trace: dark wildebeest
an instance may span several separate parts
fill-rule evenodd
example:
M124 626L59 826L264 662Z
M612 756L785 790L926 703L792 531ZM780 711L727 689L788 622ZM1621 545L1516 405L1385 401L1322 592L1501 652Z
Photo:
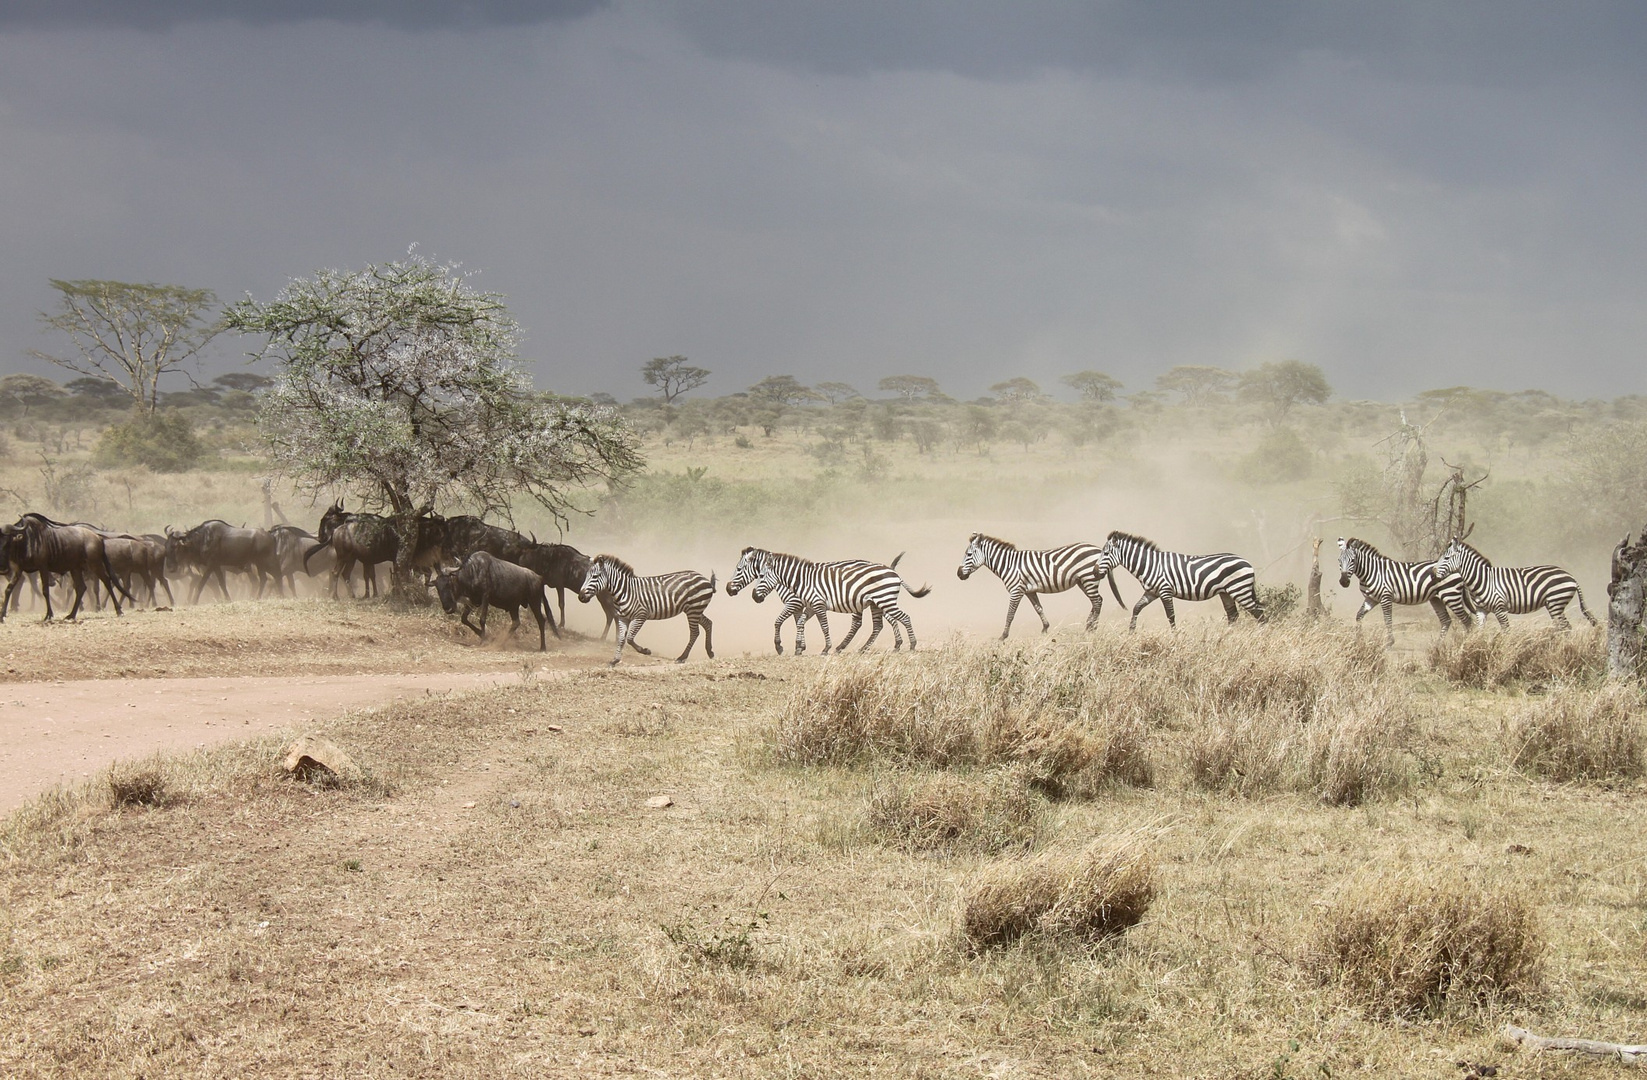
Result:
M168 595L168 605L176 605L166 574L166 543L164 538L123 534L104 534L105 549L114 572L123 583L122 589L133 603L131 588L140 579L147 587L151 606L157 606L157 588L164 588Z
M12 525L0 529L0 549L4 555L10 579L4 599L0 601L0 622L23 575L30 572L40 573L43 579L50 574L68 574L75 584L75 601L66 619L75 620L84 598L88 573L108 590L118 615L121 611L115 579L102 536L94 529L81 526L60 525L38 514L27 513ZM50 588L43 588L46 606L46 621L53 618Z
M581 588L591 562L590 558L575 548L564 544L544 544L531 542L521 552L519 558L512 560L538 574L545 582L546 586L557 589L561 624L565 626L565 590L570 589L576 594ZM604 640L615 622L615 610L608 596L596 594L606 618L600 640Z
M433 584L445 612L452 613L462 604L461 621L484 639L489 607L494 606L508 610L512 619L511 633L517 631L520 623L519 608L526 605L534 615L540 628L540 651L546 651L545 626L560 638L560 632L548 607L546 591L543 579L532 571L495 557L483 550L470 554L456 574L447 574L443 568L436 575ZM469 613L476 605L481 610L479 627L469 622Z
M292 594L297 595L295 576L300 571L310 577L332 571L336 566L335 550L328 545L321 551L318 539L312 534L296 526L282 524L273 526L269 531L275 536L280 572ZM314 561L306 564L305 557L310 554L312 548L315 556Z
M207 581L214 577L226 601L231 598L226 585L225 569L234 569L256 574L258 581L257 597L262 598L268 579L272 578L279 596L284 595L275 537L267 530L235 527L219 519L211 519L183 533L167 529L168 545L177 557L198 567L201 575L195 585L190 603L198 603Z
M376 514L347 512L339 500L324 513L317 529L316 545L309 548L304 557L305 568L324 547L332 550L336 560L329 594L335 599L338 577L343 576L351 598L354 590L348 579L356 563L361 564L366 581L366 596L379 593L374 565L384 562L395 564L401 544L392 519ZM447 522L437 515L422 513L418 518L418 540L410 565L430 569L440 566Z

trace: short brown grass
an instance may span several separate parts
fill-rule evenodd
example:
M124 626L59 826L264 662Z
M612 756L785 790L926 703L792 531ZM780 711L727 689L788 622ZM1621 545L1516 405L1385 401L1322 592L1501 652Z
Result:
M1559 683L1599 683L1605 671L1604 633L1599 629L1586 627L1566 633L1545 625L1518 623L1505 630L1493 625L1463 633L1450 633L1436 640L1429 650L1430 668L1454 684L1477 689L1491 689L1511 685L1537 690Z
M1135 832L1073 850L1050 850L1036 856L1002 861L986 868L965 896L960 928L970 946L976 949L1004 945L1031 934L1053 942L1066 941L1090 945L1125 932L1143 919L1157 895L1157 868L1144 834Z
M1365 871L1344 881L1317 922L1309 958L1316 973L1353 1003L1373 1015L1412 1015L1528 998L1540 987L1545 944L1532 904L1523 893L1467 879L1455 872Z
M1531 699L1507 721L1507 740L1513 765L1525 773L1562 782L1638 779L1647 771L1647 703L1639 686L1615 681L1599 688L1559 687L1542 697Z
M909 851L981 852L990 854L1033 846L1044 827L1044 801L1026 784L1026 777L1016 770L999 769L977 774L930 773L922 774L890 773L879 777L869 799L867 816L870 832L887 844Z

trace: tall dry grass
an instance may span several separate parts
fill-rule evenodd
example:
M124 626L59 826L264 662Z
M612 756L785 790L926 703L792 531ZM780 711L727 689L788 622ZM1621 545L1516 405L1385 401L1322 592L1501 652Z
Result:
M1564 782L1637 779L1647 773L1647 730L1644 725L1647 703L1640 688L1631 683L1613 682L1594 689L1569 686L1559 687L1542 697L1531 700L1506 721L1507 742L1513 766L1524 773Z
M929 768L1011 765L1043 788L1089 792L1111 784L1149 786L1166 763L1183 761L1192 784L1246 794L1282 788L1315 790L1332 803L1354 803L1401 780L1401 750L1414 729L1410 693L1388 675L1381 646L1331 629L1195 627L1172 633L1103 631L1069 644L1045 642L1029 646L953 644L927 655L832 662L796 688L777 720L771 737L779 759L798 763L857 764L874 761Z
M1409 1015L1529 997L1540 986L1545 945L1532 903L1522 893L1465 879L1457 873L1389 872L1371 869L1346 880L1317 921L1309 956L1310 965L1324 982L1337 987L1349 1001L1373 1015Z
M1519 685L1529 689L1541 689L1560 683L1594 685L1605 675L1605 639L1603 629L1586 627L1569 632L1535 624L1517 624L1507 629L1492 627L1442 636L1429 649L1430 668L1454 684L1477 689L1495 689L1509 685Z
M1156 863L1143 832L1134 831L1075 850L1050 850L1033 857L1004 860L985 869L965 896L960 927L971 949L1002 946L1030 934L1049 940L1091 945L1125 932L1144 918L1158 891Z
M897 772L879 778L868 802L868 823L871 833L889 845L917 853L933 851L995 853L1032 847L1042 831L1045 807L1016 770L992 770L987 773L966 775L940 772L913 775Z

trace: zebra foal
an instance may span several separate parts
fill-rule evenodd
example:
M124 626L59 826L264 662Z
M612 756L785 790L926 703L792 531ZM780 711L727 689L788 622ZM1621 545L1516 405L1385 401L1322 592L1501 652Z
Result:
M1394 643L1392 604L1413 605L1428 603L1436 613L1443 635L1447 632L1454 617L1468 630L1473 623L1462 577L1454 571L1441 571L1438 562L1402 562L1384 556L1371 544L1360 538L1340 538L1340 588L1349 588L1352 576L1360 578L1363 602L1356 616L1357 627L1374 606L1381 607L1386 626L1388 643Z
M695 571L687 570L647 577L638 576L629 564L614 556L602 554L591 561L579 592L579 599L584 603L599 596L618 624L617 650L609 666L619 663L626 643L645 656L652 651L639 645L635 638L646 621L686 615L690 628L689 641L676 663L685 663L702 630L707 655L713 659L712 622L704 613L716 590L714 574L707 578Z
M973 533L956 576L965 581L979 568L988 568L996 574L1007 588L1009 600L1002 640L1006 640L1020 602L1027 597L1042 623L1044 634L1051 628L1040 602L1039 594L1060 592L1079 587L1092 606L1085 626L1090 632L1098 620L1103 602L1102 585L1107 567L1100 547L1085 543L1075 543L1052 549L1021 550L1009 542L981 533Z
M1557 566L1496 567L1480 552L1459 537L1454 537L1436 565L1439 572L1459 574L1471 606L1478 611L1495 614L1501 627L1509 627L1508 614L1526 614L1542 609L1547 611L1556 625L1563 630L1572 629L1564 610L1576 598L1581 612L1593 626L1597 621L1584 604L1580 588L1572 574Z
M1140 611L1159 598L1170 624L1175 627L1174 599L1203 601L1216 597L1222 601L1229 623L1235 623L1242 608L1261 623L1267 619L1256 592L1255 572L1249 561L1229 553L1192 555L1161 550L1153 541L1131 533L1112 531L1102 549L1104 560L1100 570L1108 579L1118 603L1123 603L1113 577L1114 568L1125 568L1137 579L1145 591L1132 610L1129 629L1135 629Z

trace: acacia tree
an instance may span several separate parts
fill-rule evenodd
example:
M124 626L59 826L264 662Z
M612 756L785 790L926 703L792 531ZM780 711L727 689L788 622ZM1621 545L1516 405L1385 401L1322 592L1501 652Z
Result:
M50 285L60 293L61 310L40 314L44 325L68 334L74 353L59 355L31 349L29 354L85 376L105 380L131 394L135 407L147 416L156 412L159 378L196 360L202 350L223 328L220 322L206 320L205 314L216 307L217 299L212 290L101 280L50 280Z
M677 355L672 357L654 358L641 367L643 379L648 385L655 387L663 397L665 405L672 404L677 397L706 383L711 372L706 369L690 365L686 357Z
M907 402L913 402L917 400L935 400L942 396L938 382L930 377L907 375L896 375L883 378L878 383L878 389L899 394Z
M1242 398L1264 407L1272 426L1279 426L1291 410L1299 404L1323 404L1331 397L1331 389L1322 371L1318 366L1295 360L1265 363L1241 375L1239 389Z
M1200 365L1177 365L1156 378L1156 385L1159 389L1180 394L1182 403L1188 405L1202 405L1213 404L1223 400L1224 393L1236 384L1240 377L1234 373L1214 366Z
M564 523L572 509L570 487L617 480L642 465L634 432L609 408L535 394L514 356L517 327L499 295L475 291L458 271L414 255L354 272L328 270L292 282L269 304L246 298L225 312L229 328L266 339L253 355L274 360L273 382L261 397L257 423L276 467L313 493L347 487L391 511L401 543L396 575L402 580L415 546L418 513L426 508L453 503L512 519L513 499L526 493Z
M1061 381L1078 392L1084 401L1099 403L1105 403L1114 400L1116 393L1123 385L1121 381L1105 373L1089 370L1063 376Z

